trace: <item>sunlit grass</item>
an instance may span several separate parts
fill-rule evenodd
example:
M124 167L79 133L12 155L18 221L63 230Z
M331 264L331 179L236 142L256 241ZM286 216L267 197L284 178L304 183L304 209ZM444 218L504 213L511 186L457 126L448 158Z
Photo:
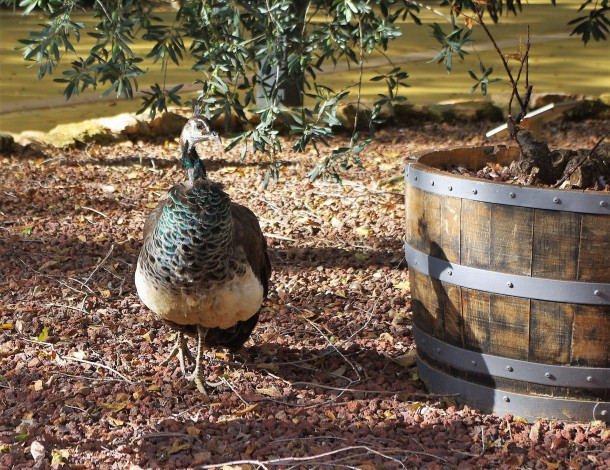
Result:
M77 45L77 54L67 53L65 63L51 76L39 81L36 77L38 67L34 64L24 63L21 51L14 51L17 39L27 37L28 32L44 21L42 17L25 17L3 13L0 18L0 129L17 132L27 129L49 130L59 123L136 111L140 106L140 101L111 100L99 102L98 97L106 88L100 84L96 90L86 90L84 95L67 103L62 96L64 84L53 82L79 54L84 56L93 43L93 39L83 33L81 43ZM551 7L549 0L534 0L525 5L523 15L505 17L500 25L490 25L505 54L517 52L519 41L525 42L528 21L532 37L554 36L552 41L532 43L529 77L536 92L556 92L597 96L610 90L610 49L607 42L591 43L584 47L578 38L567 38L571 28L566 23L575 16L580 0L558 1L557 7ZM392 44L388 54L391 60L409 73L408 87L400 91L411 103L430 103L447 101L481 99L480 94L471 95L467 92L474 83L467 73L470 68L478 71L479 57L487 67L494 66L494 76L504 78L501 63L478 27L473 34L479 53L468 54L466 63L454 62L454 71L448 77L443 65L426 63L434 56L435 41L432 37L429 25L433 22L444 23L443 19L426 10L422 10L421 18L425 25L419 26L409 23L402 25L403 36ZM140 66L149 73L139 81L140 90L145 90L155 82L171 85L184 82L194 96L197 87L192 84L199 76L190 70L191 61L187 59L181 67L170 66L165 77L160 66L149 59ZM368 82L369 78L389 70L381 54L375 54L367 59L363 73L365 80L361 98L367 101L375 101L377 94L386 92L382 82ZM328 68L319 77L323 83L337 91L355 82L359 71L341 66L336 70ZM507 93L508 89L505 81L490 85L489 93ZM141 42L133 45L134 52L145 54L151 45ZM52 108L33 111L16 111L23 108ZM160 15L170 18L172 14L164 13ZM89 28L94 22L86 20Z

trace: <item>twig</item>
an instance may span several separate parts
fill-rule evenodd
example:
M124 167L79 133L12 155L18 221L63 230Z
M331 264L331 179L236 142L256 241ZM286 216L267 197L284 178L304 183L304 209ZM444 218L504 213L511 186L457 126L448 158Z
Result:
M100 0L96 0L96 1L103 11L109 21L112 22L112 20L110 16L106 10L104 5L102 1Z
M105 218L107 218L109 217L105 214L95 209L85 206L81 206L82 209L86 209L95 213Z
M521 109L525 114L526 110L526 105L522 99L518 91L517 84L510 70L510 68L503 54L493 36L489 30L483 19L483 13L478 7L476 11L478 18L478 24L482 27L499 56L502 61L503 65L511 83L512 88L513 92L519 103Z
M342 194L336 193L332 193L320 191L312 191L313 196L314 195L321 196L325 198L333 198L345 200L346 199L350 199L367 198L368 196L363 194L351 195Z
M279 235L271 233L264 233L264 236L267 238L271 238L285 241L296 242L297 240L292 238Z
M367 446L350 446L343 448L321 453L316 455L301 457L291 457L272 459L264 461L254 460L240 460L225 462L218 464L212 464L204 465L198 468L205 469L212 469L226 466L249 465L257 465L264 469L269 469L268 465L273 466L287 465L314 461L314 460L333 456L342 453L352 454L356 451L362 451L379 456L386 460L391 461L397 464L402 468L407 468L404 463L397 459ZM443 461L445 460L439 457L434 457Z
M84 286L85 284L85 287L92 277L100 268L106 261L108 259L114 248L114 243L113 243L105 257L101 260L101 262L97 264L93 271L92 271L84 282Z
M348 380L348 382L353 383L357 382L361 380L360 374L357 367L344 355L330 339L329 337L325 335L319 327L313 322L307 318L305 316L301 310L296 307L291 306L301 314L302 318L306 320L326 341L333 350L342 357L344 361L348 363L356 373L358 378L356 381L343 376L340 376Z
M51 349L57 356L61 360L68 360L82 363L90 365L96 367L100 367L109 371L115 374L121 378L121 379L130 384L133 384L134 382L114 369L110 367L103 364L76 358L71 356L63 356L57 351L52 343L27 339L28 338L20 338L23 340L30 343L46 346L51 348Z
M61 160L61 157L50 157L52 158L48 158L40 163L40 165L42 165L53 162L54 161Z
M77 311L85 314L89 314L90 313L81 308L68 305L59 304L51 303L47 303L46 306L49 307L54 307L65 308Z
M338 235L336 235L337 240L338 240L344 245L348 247L353 248L365 250L374 250L374 247L367 245L358 245L350 243L344 240Z
M578 164L573 167L570 171L566 172L562 178L556 183L551 187L555 188L562 185L577 169L581 167L585 160L589 159L597 149L605 139L610 133L610 130L600 138L588 154L579 161Z
M388 288L384 288L377 297L374 304L369 313L369 315L367 319L364 324L347 338L344 342L348 342L349 341L366 328L372 319L373 318L373 314L375 311L380 301L381 295Z
M342 186L348 186L360 189L363 189L369 192L382 195L397 197L403 197L404 195L395 192L389 191L385 191L372 188L365 185L353 182L346 180L342 181Z
M40 271L33 268L20 258L19 260L25 267L29 269L33 272L40 276L55 280L59 284L82 295L86 295L86 293L71 286L63 280L60 280L60 276L55 276L42 273ZM77 279L70 277L66 278L70 280L76 282L89 291L89 293L94 294L93 290L92 290L81 281Z
M525 106L527 108L531 95L533 87L529 83L529 53L531 45L530 41L529 26L528 24L527 31L527 44L526 51L522 58L521 57L520 66L515 82L517 84L519 83L524 66L526 71L526 78L525 76L526 84L525 86L526 90L526 96L524 100ZM516 91L516 86L512 91L508 106L509 114L512 114L512 101ZM522 109L519 113L517 118L514 122L518 123L522 120L525 115L526 110Z
M174 432L160 432L158 433L150 433L137 435L132 438L135 439L149 439L160 438L177 437L181 438L192 439L203 442L195 436L190 435L190 434Z
M317 383L302 381L290 382L290 385L303 385L330 390L345 392L359 393L379 395L396 395L402 392L401 391L391 390L374 390L360 389L336 387ZM408 401L412 399L434 399L460 396L461 395L458 393L430 394L422 393L407 393L404 401Z
M276 212L280 213L282 212L280 208L275 204L267 200L260 197L256 198L256 199L264 203L270 207Z
M248 402L237 392L237 391L233 385L227 380L223 377L221 379L222 383L223 383L229 387L233 392L245 405L249 406L252 404Z
M116 381L117 380L111 377L109 378L104 378L90 377L83 375L79 375L71 374L59 371L50 371L50 373L56 376L75 378L81 380L98 381L105 382L103 381L110 382Z

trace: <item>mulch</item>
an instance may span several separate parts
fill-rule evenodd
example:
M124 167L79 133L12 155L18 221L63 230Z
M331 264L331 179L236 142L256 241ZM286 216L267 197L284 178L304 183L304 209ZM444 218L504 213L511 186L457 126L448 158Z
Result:
M223 183L233 199L250 207L257 215L268 240L274 270L271 290L258 325L244 349L233 355L221 350L208 352L207 378L214 386L208 403L181 375L177 361L159 366L173 344L173 333L139 302L133 279L144 219L172 185L184 179L176 140L124 142L108 146L88 145L66 150L19 147L0 158L0 468L243 468L467 469L472 468L598 469L610 467L610 432L602 422L577 423L543 420L529 423L517 416L492 416L457 404L453 397L427 394L413 364L414 349L407 265L403 261L404 203L401 173L407 157L422 149L487 144L484 134L491 123L425 124L381 129L377 140L362 153L363 166L343 175L343 186L309 181L305 176L318 157L283 151L281 180L265 190L260 186L268 163L264 155L249 155L241 162L238 152L223 153L221 149L206 146L206 166L210 178ZM550 147L591 148L608 127L607 120L551 123L543 134Z

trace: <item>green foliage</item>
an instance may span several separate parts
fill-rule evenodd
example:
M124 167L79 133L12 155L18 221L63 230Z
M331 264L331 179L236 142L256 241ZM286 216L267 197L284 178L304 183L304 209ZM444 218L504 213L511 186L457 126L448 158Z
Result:
M571 34L575 34L581 36L585 44L592 38L597 41L606 39L605 33L609 33L610 20L606 17L606 13L610 10L610 0L595 1L594 7L590 12L588 16L583 16L575 18L568 23L577 25ZM586 0L580 7L579 12L591 4L593 0Z
M455 21L455 17L452 13L451 20L452 30L446 34L437 22L432 25L434 38L441 44L439 51L436 55L430 62L436 61L439 63L444 63L448 72L452 71L453 57L458 55L462 60L467 53L463 47L473 42L470 37L472 31L457 25Z
M495 41L485 26L485 20L487 16L496 24L504 13L516 15L522 12L521 0L489 0L485 1L467 0L443 0L440 6L449 8L451 12L451 29L447 34L437 22L433 26L433 35L440 44L439 51L432 60L444 63L448 72L452 70L452 58L457 55L462 59L467 52L462 47L471 43L470 34L473 26L479 25L484 28L491 42ZM567 24L578 24L572 33L580 36L585 45L592 37L597 41L606 39L605 33L607 33L610 22L606 15L609 9L609 0L594 1L586 0L581 5L579 11L591 8L589 15L576 18ZM497 78L490 78L494 68L487 68L480 62L481 77L477 77L473 70L469 69L469 75L477 82L470 90L471 94L480 86L481 93L486 96L488 84L502 79ZM467 28L456 25L456 17L462 17ZM504 60L506 71L514 88L516 86ZM555 0L550 0L551 5L555 5Z
M399 21L412 21L419 25L420 4L414 0L179 0L173 21L164 20L153 12L155 4L149 0L0 0L0 5L17 5L27 13L38 11L47 18L39 31L32 31L27 39L20 40L25 60L38 63L38 78L52 74L62 61L72 64L54 80L65 84L66 99L102 84L103 93L132 98L146 72L140 67L143 57L151 58L165 72L171 67L190 65L201 87L200 100L204 112L212 119L224 117L226 132L233 118L243 122L242 131L229 137L228 148L241 147L242 159L251 151L265 152L271 158L264 184L279 176L279 164L274 157L282 148L279 131L285 129L294 137L293 149L300 151L313 147L320 159L308 177L338 181L341 172L359 163L358 155L370 140L384 110L393 111L394 105L406 99L401 93L407 85L408 73L388 61L388 71L371 79L386 84L386 90L375 103L361 103L360 94L366 57L374 51L387 53L392 40L400 36ZM443 62L449 72L455 57L464 58L466 45L470 44L471 27L487 16L496 23L503 14L520 14L521 0L442 0L441 7L450 11L449 31L436 22L431 32L441 46L433 61ZM604 39L608 29L608 0L586 0L580 9L590 13L572 21L576 26L573 32L585 42ZM150 115L166 110L169 104L181 105L181 84L170 89L164 81L142 91L143 99L139 112L149 111ZM354 133L348 147L332 148L333 128L340 124L337 113L342 104L354 106ZM326 87L319 76L323 66L345 64L357 73L358 80L336 91ZM479 88L485 95L493 70L482 65L480 78L471 69L470 74L476 82L471 91ZM73 42L78 42L84 32L96 40L95 44L84 58L76 54ZM96 20L93 30L85 32L85 25L74 20L75 14L84 10ZM134 51L135 41L151 46L146 53ZM367 139L360 136L361 129L368 129ZM458 25L457 18L463 18L465 26ZM303 107L304 97L312 104Z
M479 11L488 14L494 23L497 23L504 12L511 13L517 16L517 13L522 11L521 0L490 0L483 2L472 0L443 0L440 6L448 6L458 15L466 15L470 13L475 13ZM555 0L551 0L551 4L555 5Z
M486 68L484 64L480 61L480 67L481 77L479 77L474 73L472 69L468 71L471 78L477 82L469 91L469 93L473 94L480 85L481 87L481 92L484 97L487 92L487 84L494 82L502 80L498 78L488 78L493 71L493 67Z

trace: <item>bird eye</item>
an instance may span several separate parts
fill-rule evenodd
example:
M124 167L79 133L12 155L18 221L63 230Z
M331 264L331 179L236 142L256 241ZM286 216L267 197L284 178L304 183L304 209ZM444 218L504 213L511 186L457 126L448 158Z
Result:
M198 130L203 130L204 127L202 123L197 123L196 127L197 127Z

